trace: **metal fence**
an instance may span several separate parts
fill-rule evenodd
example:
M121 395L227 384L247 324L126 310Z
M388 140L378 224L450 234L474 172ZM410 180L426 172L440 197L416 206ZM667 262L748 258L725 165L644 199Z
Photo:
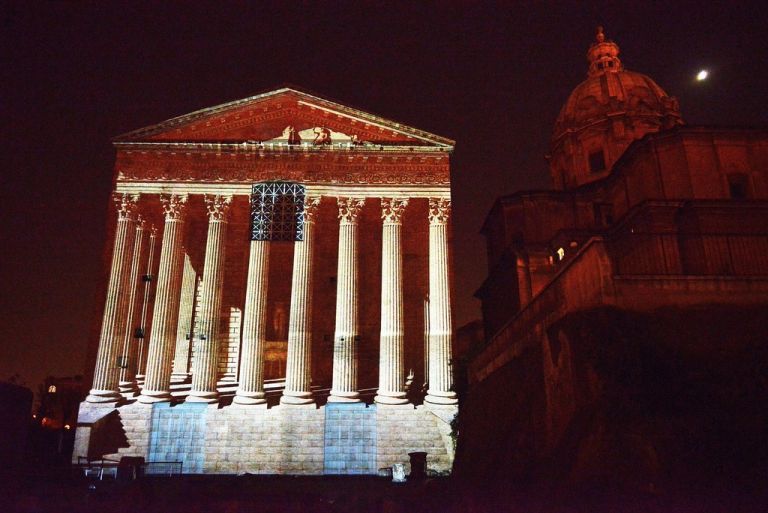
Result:
M146 462L138 458L124 459L120 461L104 458L91 460L83 457L78 457L78 463L72 466L73 470L78 473L82 472L85 477L98 480L122 478L128 480L134 480L145 475L173 477L181 476L183 472L183 461L156 461Z

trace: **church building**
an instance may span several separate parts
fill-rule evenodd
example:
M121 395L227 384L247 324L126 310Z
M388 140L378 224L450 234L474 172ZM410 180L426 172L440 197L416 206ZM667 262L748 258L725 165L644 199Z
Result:
M537 481L622 483L653 493L668 483L705 482L727 476L765 476L768 455L763 435L768 427L768 388L764 386L768 363L765 327L768 323L768 131L759 129L689 126L684 123L677 101L648 76L625 69L619 57L619 46L600 31L587 53L587 78L572 91L555 122L549 157L553 189L519 192L497 198L481 230L487 241L488 277L476 293L482 304L485 341L474 348L468 363L466 399L462 404L456 473L466 477L498 481L504 484Z
M110 215L109 264L103 315L98 320L98 345L93 347L93 385L80 410L73 459L141 457L151 465L178 464L187 473L374 474L397 463L408 464L410 452L427 452L427 469L441 474L450 471L454 456L450 423L458 410L451 369L452 309L450 158L454 141L297 90L284 88L178 117L116 138L114 208Z

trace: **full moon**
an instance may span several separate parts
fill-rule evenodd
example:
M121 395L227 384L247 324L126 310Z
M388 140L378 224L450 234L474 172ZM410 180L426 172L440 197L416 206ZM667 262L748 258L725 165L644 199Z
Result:
M707 70L702 70L697 73L696 78L698 81L702 81L707 79L709 74Z

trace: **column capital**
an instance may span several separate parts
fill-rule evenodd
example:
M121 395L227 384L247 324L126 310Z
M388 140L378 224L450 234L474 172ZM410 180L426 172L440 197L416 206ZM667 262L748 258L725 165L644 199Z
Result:
M170 194L168 195L161 195L160 198L165 216L166 221L182 220L186 209L186 205L188 197L186 194L180 195Z
M451 200L444 198L429 198L429 223L435 225L440 225L447 224L451 213Z
M139 198L138 194L115 193L113 196L113 200L115 203L118 215L118 219L134 219L134 215L136 211Z
M321 200L321 196L306 196L304 200L304 222L315 222L316 220L317 214Z
M365 198L343 197L337 198L339 213L339 218L341 223L346 224L356 224L358 219L359 214L365 202Z
M140 214L138 214L136 218L136 229L138 230L142 230L146 229L146 225L147 225L145 218Z
M408 204L408 198L381 198L382 218L385 224L401 224L402 220L402 216L406 207Z
M158 231L157 227L153 224L151 224L149 229L150 237L152 238L156 238L157 236Z
M210 221L227 221L229 211L231 203L232 197L231 195L210 195L206 194L204 199L207 207Z

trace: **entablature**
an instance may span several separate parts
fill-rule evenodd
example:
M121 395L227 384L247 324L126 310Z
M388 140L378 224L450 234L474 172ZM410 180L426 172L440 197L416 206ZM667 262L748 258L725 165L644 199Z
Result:
M309 196L332 197L349 197L372 198L393 197L450 199L450 187L446 185L372 184L361 185L353 184L333 184L311 183L304 182L305 194ZM161 182L152 181L148 182L118 182L114 192L128 194L161 194L218 195L249 196L252 191L253 182L243 183L205 183Z

